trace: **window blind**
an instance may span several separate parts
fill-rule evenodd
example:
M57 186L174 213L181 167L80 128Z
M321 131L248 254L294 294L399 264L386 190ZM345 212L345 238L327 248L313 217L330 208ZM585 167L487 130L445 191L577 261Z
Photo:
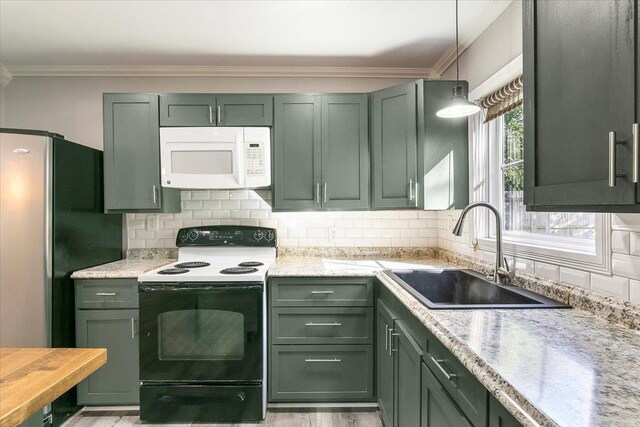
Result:
M480 106L486 110L484 122L486 123L522 105L523 99L523 76L520 75L499 89L492 93L477 101Z

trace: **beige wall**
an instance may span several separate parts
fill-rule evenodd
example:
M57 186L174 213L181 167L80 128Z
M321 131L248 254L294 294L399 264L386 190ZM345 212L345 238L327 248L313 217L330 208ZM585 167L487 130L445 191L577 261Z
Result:
M460 79L469 81L469 87L471 91L511 61L522 53L522 1L516 0L479 36L460 56ZM455 63L441 75L443 79L455 79Z
M101 149L103 145L102 128L102 93L109 92L200 92L205 93L284 92L367 92L399 84L405 81L400 79L356 78L274 78L190 77L14 77L10 84L2 90L0 104L0 127L26 128L47 130L63 134L66 138L82 144Z

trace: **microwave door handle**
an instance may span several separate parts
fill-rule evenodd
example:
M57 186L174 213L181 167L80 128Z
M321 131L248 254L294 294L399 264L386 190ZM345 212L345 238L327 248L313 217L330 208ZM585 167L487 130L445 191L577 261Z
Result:
M244 186L245 173L244 168L244 162L245 150L243 138L240 136L236 136L235 148L236 146L235 155L233 156L234 166L234 171L233 175L235 180L240 187Z

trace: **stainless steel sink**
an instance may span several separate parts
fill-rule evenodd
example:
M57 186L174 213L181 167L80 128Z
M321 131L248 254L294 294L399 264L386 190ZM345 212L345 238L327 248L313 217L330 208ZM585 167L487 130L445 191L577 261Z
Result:
M440 270L433 269L429 270L397 270L386 272L390 277L430 309L463 309L496 308L505 309L540 308L570 308L570 306L517 287L497 284L487 279L482 275L472 270L446 269Z

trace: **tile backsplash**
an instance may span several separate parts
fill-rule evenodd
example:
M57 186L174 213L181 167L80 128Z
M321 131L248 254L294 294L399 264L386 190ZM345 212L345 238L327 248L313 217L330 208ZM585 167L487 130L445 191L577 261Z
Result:
M206 225L251 225L277 228L279 245L289 247L303 246L370 247L435 247L437 243L438 228L436 212L422 211L360 211L338 212L271 212L271 191L251 190L207 190L203 191L181 191L182 212L174 214L127 214L128 248L174 248L177 231L183 227Z

